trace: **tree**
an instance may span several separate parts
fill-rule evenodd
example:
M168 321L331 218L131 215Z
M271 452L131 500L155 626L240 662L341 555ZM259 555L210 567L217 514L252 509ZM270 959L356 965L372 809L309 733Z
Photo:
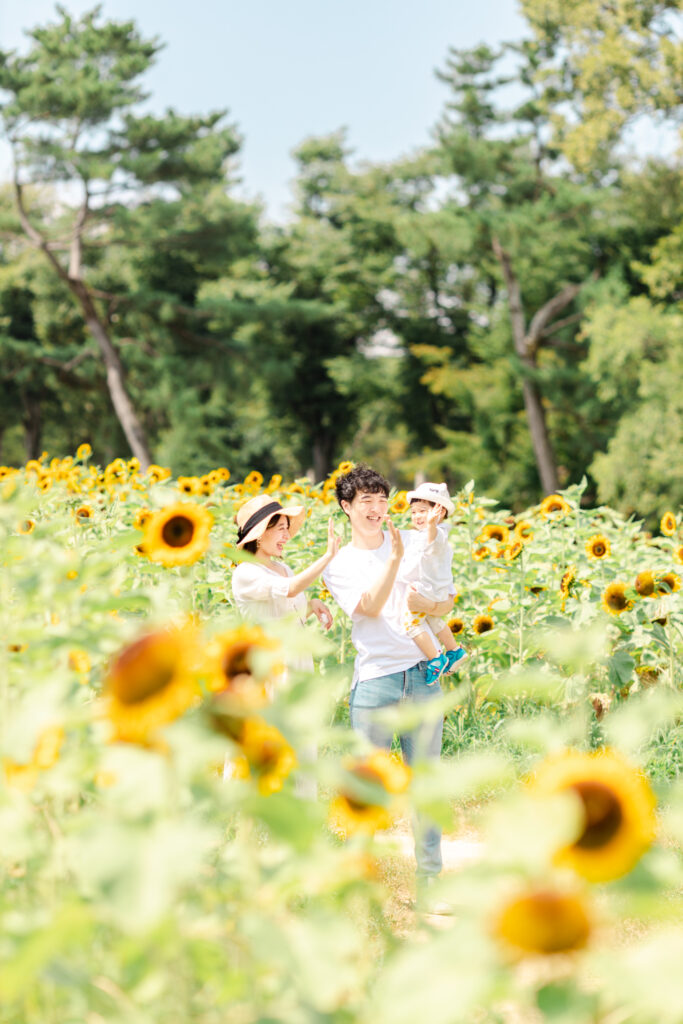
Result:
M614 152L629 125L642 115L680 119L683 99L683 49L680 0L625 0L619 3L605 3L599 0L521 0L521 8L546 58L537 68L535 77L552 103L553 141L576 168L586 174L602 174L613 166Z
M180 276L191 268L217 276L253 236L252 213L231 202L225 193L227 161L237 152L240 143L233 127L225 125L223 112L187 118L168 110L162 117L132 111L146 97L138 82L161 48L157 39L144 40L132 22L101 22L99 7L75 21L63 7L57 7L59 22L29 32L32 45L27 55L0 54L0 86L8 96L1 113L14 156L14 194L22 230L70 293L96 345L104 367L110 400L131 449L144 467L151 459L143 416L129 389L120 348L129 324L139 330L144 322L164 325L191 317L198 275L184 282L184 295L172 294L164 271ZM64 197L43 217L35 217L34 188L40 181L56 186ZM144 339L138 334L131 339L139 360ZM154 267L144 267L152 252ZM78 205L68 205L76 194Z

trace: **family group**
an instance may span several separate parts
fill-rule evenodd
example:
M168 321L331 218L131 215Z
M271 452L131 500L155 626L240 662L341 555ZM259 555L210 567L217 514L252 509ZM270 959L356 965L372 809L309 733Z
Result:
M376 746L390 749L394 736L377 716L377 710L404 703L422 704L440 698L439 677L453 671L466 652L456 644L444 617L451 609L455 593L452 571L452 552L448 539L448 518L455 508L445 483L422 483L408 494L413 529L399 531L389 517L389 482L369 466L358 465L336 479L336 498L350 523L351 541L342 547L330 517L326 553L297 574L282 560L285 546L303 525L306 513L302 506L284 507L269 495L258 496L245 503L237 513L238 547L255 557L237 564L232 577L233 596L238 610L248 618L262 621L296 613L303 620L314 614L327 630L333 621L329 608L319 599L307 600L305 590L321 575L326 588L352 622L351 636L356 655L349 707L352 727ZM439 758L441 752L443 717L424 715L424 725L398 735L403 757L409 765L419 759ZM415 821L414 830L418 880L426 885L442 871L441 831L431 822ZM296 667L312 669L312 661Z

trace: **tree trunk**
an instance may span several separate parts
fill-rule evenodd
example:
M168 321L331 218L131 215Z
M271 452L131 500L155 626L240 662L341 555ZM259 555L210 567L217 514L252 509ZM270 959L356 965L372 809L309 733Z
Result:
M542 397L534 378L537 362L536 354L541 344L545 333L549 331L552 319L574 299L583 285L579 284L568 285L544 304L535 314L527 330L519 282L513 270L509 256L495 236L492 240L492 247L501 267L506 286L514 346L523 367L522 393L539 476L544 492L551 493L558 490L559 484L555 457L549 437Z
M69 279L69 283L81 306L88 327L99 348L105 365L107 386L114 410L120 423L133 455L139 460L141 469L144 473L152 461L144 430L125 386L125 372L119 355L98 315L89 292L82 281Z
M42 451L42 412L39 398L32 392L22 393L22 401L24 412L22 418L24 430L25 448L27 460L39 458Z
M540 393L534 381L526 375L522 382L523 397L532 443L542 487L547 494L557 491L559 485L554 455L548 435L545 414Z
M321 482L325 480L333 468L332 463L333 438L329 435L325 434L320 434L314 439L312 448L313 466L314 474L316 482Z
M107 386L114 410L133 454L138 459L143 472L150 465L151 459L144 430L125 386L125 377L123 365L104 325L99 317L90 292L81 277L81 235L89 213L89 194L86 186L82 205L76 222L72 239L68 272L61 264L54 254L47 240L30 221L23 199L23 187L15 174L14 186L18 214L24 230L33 243L40 248L62 281L67 284L80 306L89 329L98 346L105 365Z

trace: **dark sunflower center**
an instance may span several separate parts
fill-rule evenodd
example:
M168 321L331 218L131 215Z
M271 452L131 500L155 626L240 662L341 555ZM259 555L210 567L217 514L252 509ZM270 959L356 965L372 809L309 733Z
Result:
M380 786L384 789L383 781L381 775L374 769L365 765L361 765L353 769L352 775L364 783L369 783L375 786ZM359 812L365 810L367 807L375 805L375 801L363 797L356 793L345 793L344 795L350 808L354 811Z
M603 557L606 551L605 545L601 542L599 542L594 544L593 549L593 554L598 557Z
M251 674L251 669L249 663L248 655L251 648L251 644L245 644L242 646L233 648L225 654L222 663L222 670L228 684L238 675L247 674Z
M626 608L628 603L624 592L620 590L614 590L609 593L607 602L612 609L622 610Z
M191 542L194 534L194 522L189 518L182 515L177 515L170 518L164 526L162 530L162 539L167 546L175 548L185 547Z
M623 820L622 806L613 790L608 786L596 781L579 782L573 787L580 797L584 807L585 819L584 831L574 845L582 849L598 849L608 844L618 832Z
M167 688L175 675L175 651L167 647L157 638L145 637L135 643L120 655L115 664L112 675L112 689L121 703L128 705L140 703Z
M479 622L477 626L477 633L480 634L484 633L492 629L492 624L490 620L484 620Z

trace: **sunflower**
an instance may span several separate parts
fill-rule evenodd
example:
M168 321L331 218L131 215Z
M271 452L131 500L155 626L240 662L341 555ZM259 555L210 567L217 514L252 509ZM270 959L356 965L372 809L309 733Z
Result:
M683 564L683 545L680 545L676 550L674 554L676 559L679 563Z
M248 474L244 480L244 486L249 490L255 491L259 489L263 483L263 476L260 472L253 470Z
M189 503L177 503L156 512L145 525L143 541L146 555L152 560L168 567L192 564L202 557L209 545L211 527L213 520L210 512L202 506Z
M447 623L450 630L453 635L458 635L464 632L465 627L465 623L463 619L458 617L452 617Z
M542 797L562 793L573 793L579 798L583 814L579 833L574 841L557 852L555 859L559 866L567 866L591 882L603 882L618 878L629 872L652 843L655 833L655 797L645 776L615 751L606 748L589 753L567 750L544 761L537 770L530 784L532 791Z
M666 573L657 574L655 586L658 595L677 592L681 586L681 581L679 575L671 571Z
M92 454L92 449L90 443L83 443L79 445L76 451L76 459L80 461L84 461L88 459Z
M571 511L571 507L561 495L556 494L552 494L543 499L539 508L540 514L546 517L555 516L561 517L567 514Z
M194 495L200 493L200 480L195 476L179 476L177 480L177 488L183 493L187 495Z
M477 635L481 635L492 630L494 627L494 620L489 614L479 614L474 618L472 626L473 630Z
M94 511L89 505L82 505L75 510L74 514L78 523L83 525L89 522L94 516Z
M472 552L472 558L478 561L482 561L490 556L491 552L489 550L486 546L481 546L476 548Z
M504 549L503 554L506 561L511 562L522 552L524 545L523 541L516 539Z
M3 767L7 784L23 792L28 792L33 789L38 779L40 771L47 771L57 762L65 737L63 728L59 725L52 725L43 729L39 735L34 746L30 761L26 763L18 763L8 759L3 759Z
M161 482L171 477L171 472L168 468L159 466L155 464L151 464L147 469L146 476L152 484Z
M273 474L265 490L266 493L272 493L278 490L282 483L283 478L281 474Z
M146 524L152 516L153 514L152 510L146 507L142 507L137 510L133 521L133 526L137 529L143 529Z
M354 462L346 460L339 463L336 472L339 475L343 475L351 471L354 467Z
M637 594L642 598L653 597L655 589L655 581L654 574L650 571L642 571L636 577L634 583L634 588Z
M560 582L560 591L564 598L569 597L573 588L576 578L576 570L575 566L569 566L563 575Z
M360 833L371 834L378 830L390 827L394 818L392 797L404 793L409 786L411 775L410 769L387 750L376 750L366 757L346 762L346 780L336 797L331 801L329 813L330 822L334 830L344 835Z
M189 625L181 628L168 627L145 635L122 650L108 668L105 678L105 714L109 719L115 739L146 744L159 729L182 715L197 700L199 692L196 675L197 663L197 638L195 628Z
M494 934L510 952L514 951L517 955L530 954L546 955L571 952L583 948L588 941L592 928L589 914L583 899L579 894L568 891L540 887L530 889L508 901L499 912L494 923Z
M618 615L632 608L633 602L626 595L626 584L617 581L608 585L603 592L601 604L604 610L613 615Z
M410 507L410 503L407 501L406 492L404 489L403 491L398 491L391 503L390 508L391 512L398 514L404 513L408 511Z
M514 528L514 535L516 539L524 543L531 541L533 538L533 532L531 524L527 521L522 520L517 523Z
M672 512L668 511L662 516L660 523L660 529L662 533L667 536L673 536L676 530L677 524L676 518Z
M588 556L593 559L599 560L608 557L611 553L611 547L609 539L601 534L596 534L588 539L585 545L585 549Z
M248 765L250 774L257 779L259 791L265 796L281 790L285 780L297 764L296 754L286 739L276 727L259 718L247 718L244 724L239 743L240 749Z
M483 527L477 539L480 543L485 543L493 539L501 545L507 545L509 537L509 528L503 524L488 524Z
M69 652L68 659L68 667L79 674L85 674L90 672L91 668L91 664L90 659L86 651L79 649L73 649Z
M265 698L265 681L282 673L282 661L274 662L274 652L279 651L279 644L274 638L270 637L258 626L242 625L228 632L214 636L206 648L205 675L207 686L210 692L228 696L241 706L245 701L249 706L254 699L259 705Z
M31 519L26 519L21 522L17 528L17 532L24 535L27 535L32 533L35 527L35 521Z

